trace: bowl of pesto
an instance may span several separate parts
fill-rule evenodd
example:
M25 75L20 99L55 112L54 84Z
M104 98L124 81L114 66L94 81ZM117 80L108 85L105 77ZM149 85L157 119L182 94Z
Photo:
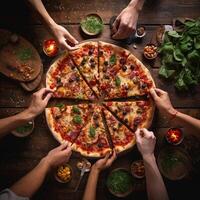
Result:
M97 14L93 13L95 14L89 14L84 17L81 21L80 25L81 29L86 35L93 36L97 35L101 33L103 29L103 21L101 17Z

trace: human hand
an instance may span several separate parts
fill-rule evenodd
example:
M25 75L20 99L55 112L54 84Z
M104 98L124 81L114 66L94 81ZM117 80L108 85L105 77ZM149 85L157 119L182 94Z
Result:
M153 133L153 132L146 130L148 129L142 128L144 129L137 129L136 133L135 131L136 139L137 147L141 154L142 154L143 158L146 157L150 156L154 154L154 150L156 142L156 139Z
M78 44L78 42L64 27L60 25L56 24L54 24L54 25L51 29L53 34L55 37L61 48L62 49L74 50L78 48L74 46L77 44Z
M111 31L112 37L114 39L125 39L129 37L136 29L137 22L139 14L139 12L136 7L127 6L118 16L113 24L113 27Z
M33 117L34 117L40 114L41 113L42 113L46 106L49 100L52 96L53 94L51 89L43 88L38 91L34 93L33 93L32 97L31 102L27 110L27 113L31 115Z
M170 100L168 93L160 89L156 88L152 89L150 89L150 93L156 104L156 105L160 111L168 117L174 116L177 112L173 107Z
M59 166L60 165L65 164L69 159L72 153L71 148L72 147L68 145L70 144L66 142L62 144L59 147L55 148L49 152L47 156L44 159L46 162L49 169L51 168L55 168Z
M117 158L116 153L114 149L111 157L110 154L111 153L107 153L105 157L101 159L98 160L92 167L92 169L98 171L96 172L100 172L105 169L111 166L114 161L116 158L116 156Z

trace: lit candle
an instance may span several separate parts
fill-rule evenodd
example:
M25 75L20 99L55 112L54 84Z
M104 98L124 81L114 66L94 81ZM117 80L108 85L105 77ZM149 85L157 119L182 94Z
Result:
M167 131L166 135L166 139L170 144L177 145L181 143L183 139L183 134L181 129L177 128L171 128Z
M56 56L58 52L58 46L55 40L53 39L47 39L49 40L45 40L43 44L43 50L46 55L50 57Z

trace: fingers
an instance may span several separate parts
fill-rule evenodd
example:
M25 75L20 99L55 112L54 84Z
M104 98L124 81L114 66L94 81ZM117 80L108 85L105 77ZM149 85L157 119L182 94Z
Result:
M114 149L112 155L108 160L108 162L107 162L109 166L112 164L117 157L116 152Z
M150 91L150 93L152 97L154 100L158 99L159 96L157 94L155 90L155 88L151 88Z
M112 33L111 32L112 35L116 33L120 23L120 19L117 17L112 26L112 31L111 29Z
M137 143L138 141L139 143L141 136L141 130L139 129L137 129L135 133Z
M44 99L45 102L48 103L49 99L52 97L53 93L48 93Z
M73 46L73 47L69 45L66 41L62 41L64 42L60 42L61 47L62 49L66 49L70 51L78 49L78 47L77 46Z
M77 43L78 45L78 41L69 33L66 33L65 36L65 38L71 42L71 43L76 45Z
M67 141L65 142L58 147L59 150L63 150L67 148L69 145L69 143Z
M162 95L167 93L167 92L158 88L155 88L155 90L158 94L162 94Z
M140 129L143 131L145 139L146 138L153 138L151 139L155 138L154 133L152 131L148 131L146 128L142 128L144 129Z

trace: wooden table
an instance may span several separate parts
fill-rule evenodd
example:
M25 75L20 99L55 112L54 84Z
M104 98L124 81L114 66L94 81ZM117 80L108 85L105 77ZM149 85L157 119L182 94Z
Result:
M199 0L163 0L161 1L148 1L145 5L143 10L139 18L139 24L144 24L147 29L147 34L142 43L137 44L137 49L130 47L137 57L142 60L151 71L157 86L169 92L173 104L177 109L194 117L200 118L200 87L197 87L195 91L191 91L187 93L177 93L172 83L164 81L158 77L159 60L152 64L145 62L142 57L142 51L145 44L149 42L154 34L157 27L161 24L171 24L174 17L188 17L195 18L199 16L200 12L200 4ZM0 141L0 189L8 187L22 176L32 169L47 152L58 145L48 130L45 119L44 114L42 114L35 119L36 126L34 132L31 136L24 139L18 139L11 135L4 138ZM66 0L46 0L45 3L47 9L56 22L63 25L73 35L80 41L84 40L79 31L79 23L82 17L89 13L97 13L101 15L105 24L103 34L98 38L105 39L110 38L109 19L114 15L116 15L128 4L129 0L84 0L80 1ZM12 1L6 0L0 9L0 27L14 31L22 35L26 38L36 47L40 54L44 64L45 73L46 72L52 60L46 57L42 51L42 41L50 37L49 33L40 22L33 11L31 11L23 2L17 1L14 6ZM25 92L16 82L9 79L0 74L0 118L9 116L26 108L29 104L31 93ZM78 190L75 194L73 190L77 181L79 174L75 167L78 157L73 155L70 162L74 167L74 177L72 181L69 185L59 185L50 175L33 199L50 200L60 200L69 199L77 200L82 198L87 179L87 176L84 177ZM170 195L172 199L199 199L199 188L197 182L199 175L182 181L178 181L174 182L165 180ZM168 127L172 126L172 122L167 122L157 111L152 127L155 131L157 138L157 155L163 144L163 135ZM135 147L134 150L126 155L118 158L111 168L122 167L129 168L132 161L141 158ZM108 199L113 199L106 190L105 185L105 181L109 170L102 173L98 183L97 194L97 199L101 200ZM145 185L142 183L135 189L139 192L134 192L129 199L146 199ZM191 130L185 129L186 137L191 138ZM190 197L195 195L197 196L193 198Z

